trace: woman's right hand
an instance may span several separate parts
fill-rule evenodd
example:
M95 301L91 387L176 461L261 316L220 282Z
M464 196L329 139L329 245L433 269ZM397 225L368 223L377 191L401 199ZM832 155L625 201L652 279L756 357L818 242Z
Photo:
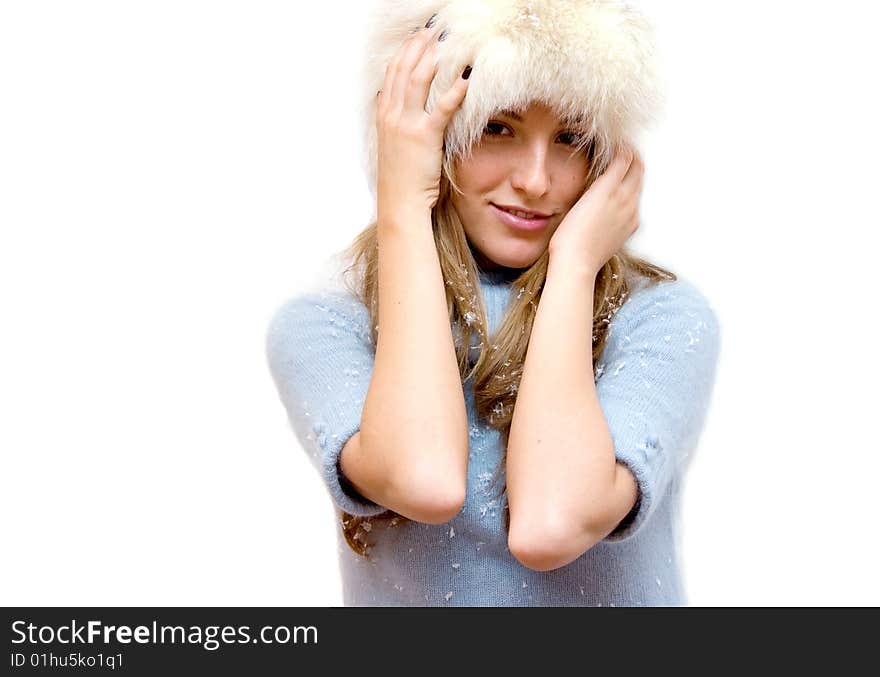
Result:
M445 128L465 97L468 80L459 76L455 83L438 101L430 114L425 111L427 97L438 67L438 38L442 33L440 24L420 30L408 39L396 53L387 67L382 89L378 93L376 123L378 138L377 216L380 222L401 215L429 214L438 201ZM464 71L469 75L470 67Z

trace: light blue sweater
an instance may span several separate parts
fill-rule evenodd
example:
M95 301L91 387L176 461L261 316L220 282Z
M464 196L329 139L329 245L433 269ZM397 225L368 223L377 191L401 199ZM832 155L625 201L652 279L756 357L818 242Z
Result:
M460 513L444 526L405 521L373 520L369 540L372 545L368 558L356 554L346 544L338 522L327 527L336 528L345 606L679 606L688 604L679 565L678 515L683 481L690 454L695 450L709 405L720 345L718 320L708 301L690 282L679 280L634 288L610 322L607 342L598 364L597 393L613 438L616 458L634 471L640 496L632 512L616 530L570 564L548 572L536 572L521 565L509 552L502 514L506 495L488 484L503 455L500 435L476 415L472 382L464 383L470 433L470 448L466 504ZM357 494L341 475L336 461L344 444L357 430L372 371L375 351L370 343L368 309L343 290L303 293L280 307L269 327L266 346L270 369L295 433L326 486L335 505L355 516L373 516L385 509ZM511 297L511 278L504 273L483 273L480 280L492 335Z

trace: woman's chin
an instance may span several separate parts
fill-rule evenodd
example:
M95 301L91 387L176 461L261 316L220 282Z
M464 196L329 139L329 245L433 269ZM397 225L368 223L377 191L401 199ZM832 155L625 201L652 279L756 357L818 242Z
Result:
M531 247L528 251L515 252L510 250L495 252L490 252L488 256L494 264L505 268L524 269L533 265L540 257L544 252Z
M529 243L515 240L494 241L490 247L478 248L469 240L471 251L480 267L485 270L505 268L510 269L526 269L533 265L543 254L546 248L537 243Z

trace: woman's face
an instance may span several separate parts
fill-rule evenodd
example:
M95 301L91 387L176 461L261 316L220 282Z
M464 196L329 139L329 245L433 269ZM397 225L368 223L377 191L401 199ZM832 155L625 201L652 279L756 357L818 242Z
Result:
M576 131L563 127L553 113L542 104L534 103L520 117L510 113L499 113L490 119L479 142L468 159L455 165L458 186L463 194L452 191L451 198L479 264L486 271L501 267L526 268L533 264L547 249L552 235L566 214L585 191L589 164L586 151L572 155L579 136ZM526 229L506 221L494 204L550 215L545 221L536 221Z

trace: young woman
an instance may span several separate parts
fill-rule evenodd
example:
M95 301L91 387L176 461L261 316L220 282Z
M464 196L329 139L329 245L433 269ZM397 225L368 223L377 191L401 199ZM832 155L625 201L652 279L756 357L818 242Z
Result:
M688 457L696 445L710 399L719 347L719 323L708 302L693 285L627 252L625 242L639 226L638 206L644 167L632 139L660 101L652 68L649 26L628 3L599 0L562 2L436 1L379 3L368 43L366 128L371 184L376 189L377 217L348 250L348 289L303 293L280 308L269 328L267 349L271 371L297 436L326 484L340 516L340 559L345 605L594 606L681 605L686 603L677 550L679 500Z

